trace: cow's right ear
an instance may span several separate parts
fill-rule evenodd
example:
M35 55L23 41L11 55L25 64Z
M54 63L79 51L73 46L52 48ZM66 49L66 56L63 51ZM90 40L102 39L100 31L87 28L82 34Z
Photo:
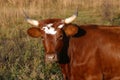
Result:
M40 37L41 36L41 32L40 28L34 27L30 28L27 30L27 32L29 35L30 36L36 38Z
M64 30L66 35L69 36L73 36L77 34L78 32L78 27L77 26L72 24L67 24L69 25L65 25Z

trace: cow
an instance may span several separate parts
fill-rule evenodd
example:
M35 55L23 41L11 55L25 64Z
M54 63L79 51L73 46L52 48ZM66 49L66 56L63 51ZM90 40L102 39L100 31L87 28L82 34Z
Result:
M79 25L71 23L77 18L78 12L74 12L76 13L65 19L56 19L58 18L51 19L47 19L39 21L37 20L32 19L27 16L26 17L26 21L32 25L34 26L32 27L27 30L28 35L35 38L41 37L42 39L45 51L45 61L48 62L59 62L64 79L65 80L120 80L120 27L118 26L113 26L93 25Z

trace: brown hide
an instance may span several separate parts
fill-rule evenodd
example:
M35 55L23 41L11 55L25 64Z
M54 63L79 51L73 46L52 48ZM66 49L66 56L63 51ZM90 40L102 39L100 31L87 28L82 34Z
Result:
M33 27L29 29L28 30L28 34L32 37L36 37L34 38L41 37L43 38L43 43L45 50L45 57L46 61L54 61L58 60L58 62L60 65L64 78L64 80L120 80L120 27L116 26L112 26L94 25L80 25L80 26L73 24L68 24L61 23L61 19L45 19L47 20L40 21L38 27ZM50 26L57 32L54 35L45 33L46 32L42 30L42 27L48 24L52 22L53 26ZM64 24L64 27L62 28L58 28L59 24L60 25L63 24Z
M70 61L70 62L63 65L64 64L61 64L62 68L61 66L63 72L66 76L64 77L67 77L66 80L120 80L120 33L120 29L119 27L115 28L109 28L105 26L103 27L105 28L101 28L101 26L99 26L96 28L87 28L90 26L86 26L82 28L82 25L80 30L79 28L79 32L76 36L69 38L67 54L68 54ZM66 44L68 43L63 43ZM60 59L62 59L61 57Z
M61 21L61 19L47 19L43 20L39 22L39 26L37 27L42 27L46 25L47 24L52 23L56 23Z

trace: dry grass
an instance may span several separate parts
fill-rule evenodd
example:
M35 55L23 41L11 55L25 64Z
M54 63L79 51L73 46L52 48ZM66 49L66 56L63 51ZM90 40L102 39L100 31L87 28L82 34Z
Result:
M106 0L96 0L98 1L92 0L0 0L0 49L0 80L46 80L45 77L49 79L50 80L62 80L62 78L58 67L54 63L52 69L48 69L51 67L46 66L45 68L44 59L44 50L41 43L40 39L34 39L30 37L26 34L26 30L31 26L25 22L22 10L25 9L29 16L32 18L40 20L42 19L58 17L59 18L65 18L69 16L75 11L76 7L79 7L79 15L75 22L73 23L84 24L111 24L111 20L115 17L115 19L119 18L120 8L120 0L107 0L107 2L104 1Z

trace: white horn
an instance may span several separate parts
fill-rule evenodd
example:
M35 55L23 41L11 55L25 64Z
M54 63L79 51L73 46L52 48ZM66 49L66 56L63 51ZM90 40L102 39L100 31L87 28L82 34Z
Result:
M30 25L38 26L39 25L39 21L32 19L26 19L28 23L32 24Z
M23 11L24 15L26 19L26 21L32 25L37 26L39 25L39 21L38 20L30 19L29 16L28 17L24 10Z
M74 19L75 21L75 19L78 15L78 10L74 13L76 14L74 14L70 17L65 19L64 22L67 24L71 23Z

